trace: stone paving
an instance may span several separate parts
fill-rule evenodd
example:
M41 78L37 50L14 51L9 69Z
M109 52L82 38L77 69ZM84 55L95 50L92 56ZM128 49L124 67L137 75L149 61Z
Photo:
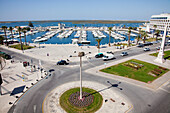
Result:
M8 61L7 59L5 68L2 70L1 71L2 76L3 80L3 82L1 86L2 91L2 95L0 97L0 107L1 105L0 113L7 113L12 104L10 106L9 102L10 102L14 103L17 99L16 96L20 97L26 90L32 86L31 83L35 84L37 81L35 80L40 80L42 75L43 78L45 75L44 71L42 74L37 68L31 70L31 66L23 67L23 63L19 61L14 61L12 64L9 59ZM18 92L13 90L18 88L19 91L22 87L23 89L24 87L23 92ZM12 92L17 93L13 95L12 96Z
M131 108L132 106L130 102L126 96L115 90L111 87L110 86L106 86L96 82L84 81L83 82L82 86L85 87L93 89L97 91L101 94L103 98L103 102L102 107L95 113L109 113L113 112L117 113L121 113L125 112ZM43 103L43 113L66 113L61 107L59 103L59 99L62 94L66 91L72 88L80 87L79 86L80 82L79 81L75 81L75 82L66 83L66 84L56 87L55 89L48 93L48 94L45 99ZM107 100L106 102L104 101Z

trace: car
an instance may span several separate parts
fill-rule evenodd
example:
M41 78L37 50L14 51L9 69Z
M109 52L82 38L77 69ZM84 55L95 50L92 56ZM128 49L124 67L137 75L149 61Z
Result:
M160 46L155 49L160 50Z
M121 56L127 56L129 54L127 52L123 52L122 51Z
M111 51L109 52L106 53L108 54L115 54Z
M95 58L102 58L104 56L103 53L97 53L99 54L95 55Z
M136 46L138 47L144 47L144 45L143 44L139 44L139 45Z
M115 59L114 55L112 54L107 54L102 57L104 61L111 60L111 59Z
M0 51L0 55L5 59L8 60L13 58L8 54L7 54L4 52Z
M68 65L69 63L68 64L65 60L61 60L57 62L57 65Z
M146 51L150 51L150 49L148 48L144 48L145 53Z
M154 44L152 42L148 42L143 44L145 45L143 46L149 46Z

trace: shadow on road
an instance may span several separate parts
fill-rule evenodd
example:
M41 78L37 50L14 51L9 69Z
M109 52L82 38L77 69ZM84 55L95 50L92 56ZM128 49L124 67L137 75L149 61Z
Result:
M108 87L100 90L87 95L84 97L87 97L91 95L94 95L95 94L103 91L111 88L114 87L118 88L119 90L123 90L123 89L119 87L118 87L120 83L121 85L121 82L116 83L118 84L113 84L109 81L106 82L109 83L111 86Z

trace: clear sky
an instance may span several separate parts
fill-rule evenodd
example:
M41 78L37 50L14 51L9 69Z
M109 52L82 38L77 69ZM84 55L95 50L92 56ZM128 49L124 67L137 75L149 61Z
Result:
M26 20L24 21L33 20L97 20L149 20L152 14L153 15L163 13L170 13L170 0L0 0L0 21L19 21Z

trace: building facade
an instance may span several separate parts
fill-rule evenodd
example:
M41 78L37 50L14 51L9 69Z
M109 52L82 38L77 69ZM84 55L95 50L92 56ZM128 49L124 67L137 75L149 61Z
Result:
M155 31L156 30L160 30L162 33L164 30L165 25L167 25L167 30L169 34L170 32L170 13L165 13L167 14L153 15L151 17L149 27L151 32ZM155 26L156 24L156 28Z

